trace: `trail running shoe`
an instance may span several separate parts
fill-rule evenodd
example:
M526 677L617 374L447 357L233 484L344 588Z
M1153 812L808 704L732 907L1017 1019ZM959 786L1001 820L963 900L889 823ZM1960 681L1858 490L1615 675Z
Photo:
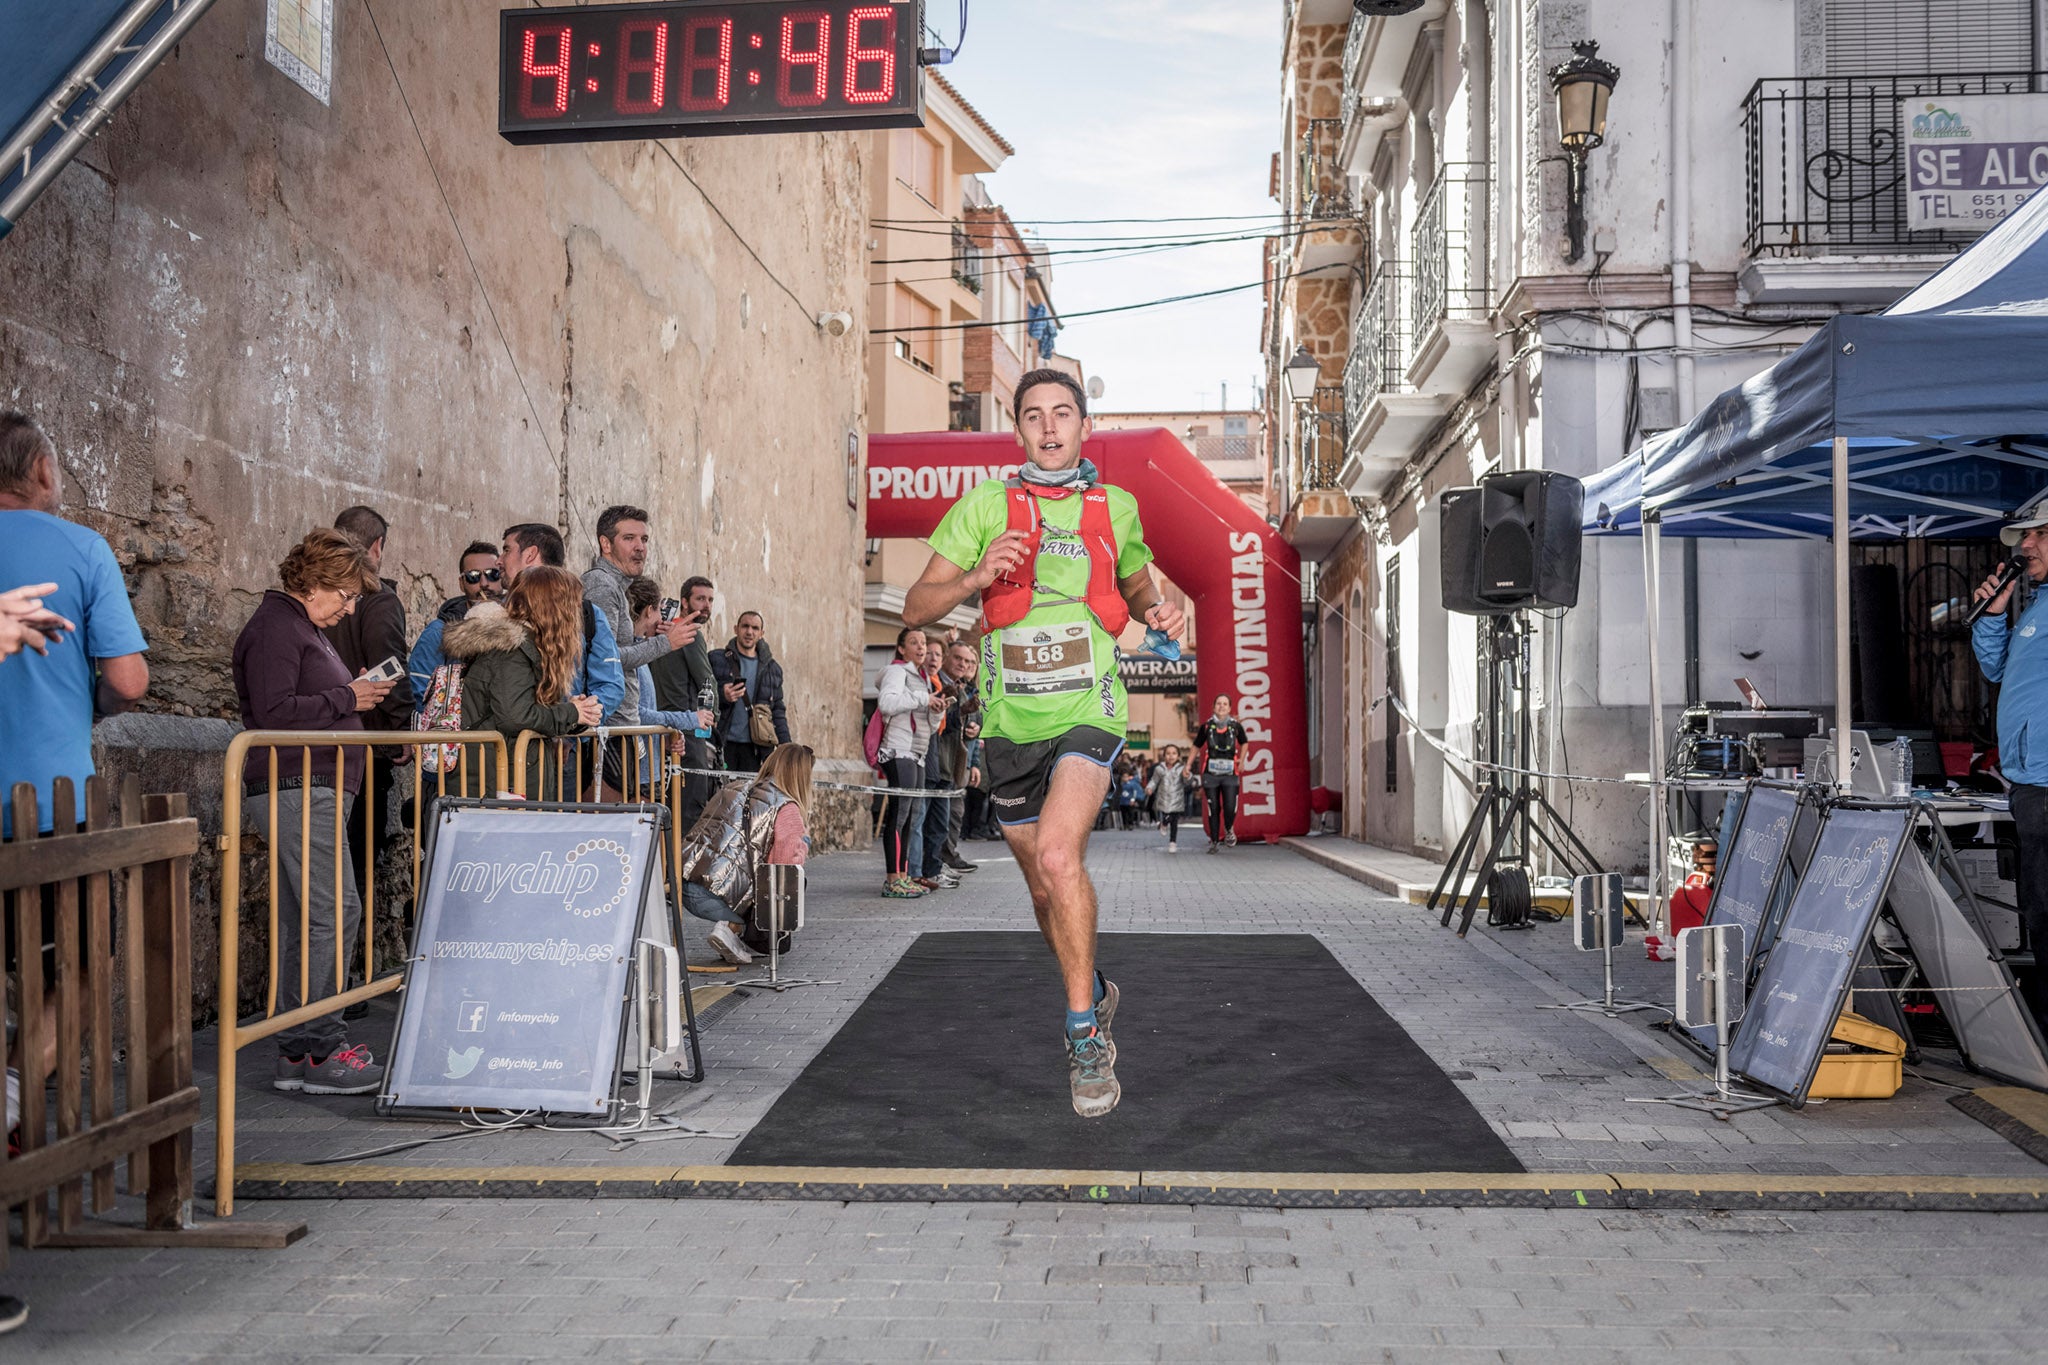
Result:
M273 1088L283 1092L298 1092L304 1089L307 1059L303 1056L295 1058L284 1054L280 1054L276 1057Z
M1111 1027L1120 999L1120 994L1114 982L1103 976L1105 995L1095 1006L1099 1030L1109 1044L1110 1061L1113 1066L1117 1057L1117 1050Z
M1099 1025L1079 1034L1068 1034L1066 1043L1069 1059L1072 1102L1075 1112L1083 1118L1102 1117L1115 1108L1120 1098L1120 1087L1114 1072L1114 1057L1111 1043Z
M370 1049L364 1045L358 1044L337 1051L324 1060L317 1062L308 1057L305 1067L303 1088L306 1093L347 1095L375 1092L384 1081L384 1068L374 1064Z
M906 877L897 877L885 881L882 895L887 898L914 899L928 894L927 890L915 881Z

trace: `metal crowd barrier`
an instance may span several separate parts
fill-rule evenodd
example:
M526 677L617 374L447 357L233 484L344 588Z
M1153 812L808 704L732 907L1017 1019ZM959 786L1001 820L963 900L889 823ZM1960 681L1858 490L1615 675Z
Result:
M489 797L487 777L507 771L508 745L498 732L245 731L232 739L225 758L220 911L219 1016L215 1209L223 1218L232 1212L235 1157L236 1060L239 1049L298 1024L396 990L403 978L397 971L378 978L375 970L376 838L383 809L369 750L408 750L417 775L421 751L438 744L462 744L462 757L454 771L433 774L423 793L417 776L410 832L413 885L419 884L426 801L440 796ZM263 1015L249 1024L240 1019L239 992L244 823L248 800L267 803L268 827L276 832L279 784L283 780L307 789L330 785L335 792L334 841L335 993L281 1014L277 1012L280 896L280 838L266 838L267 874L262 902L268 959ZM349 848L344 826L346 754L363 749L363 781L357 797L365 864L356 877L362 912L362 982L358 987L346 987L342 862ZM309 938L313 871L310 867L312 808L305 804L299 818L300 867L308 869L298 894L299 1000L310 998L311 954L303 949ZM251 753L267 754L268 791L244 795L244 769ZM334 776L316 781L312 761L315 749L334 753ZM300 750L296 765L281 765L279 750ZM487 755L496 759L488 774L479 758Z
M364 862L356 877L362 912L362 985L347 987L345 952L335 952L335 993L279 1014L280 841L269 838L261 905L269 954L262 1016L246 1024L238 1017L244 825L251 801L267 803L268 827L276 831L279 780L307 788L330 785L336 794L333 834L335 938L342 943L345 757L349 750L411 750L414 793L409 831L412 887L419 887L428 805L439 797L488 798L507 793L530 799L659 803L671 807L668 859L673 867L686 832L679 819L685 784L666 754L675 731L663 727L618 727L557 738L526 731L509 743L499 732L254 731L236 735L225 757L219 983L219 1076L216 1149L216 1213L232 1214L235 1167L236 1056L241 1048L294 1026L399 989L402 971L377 976L375 963L376 839L384 805L367 751L356 816L361 821ZM437 745L460 745L462 756L452 773L424 774L418 762L422 751ZM248 757L268 753L267 791L244 795L244 771ZM310 931L312 869L298 892L298 944L305 945ZM312 810L307 804L299 817L300 866L311 863ZM314 751L332 751L335 771L331 778L314 779ZM311 953L299 954L299 1000L310 997ZM281 763L280 751L299 751L296 763Z

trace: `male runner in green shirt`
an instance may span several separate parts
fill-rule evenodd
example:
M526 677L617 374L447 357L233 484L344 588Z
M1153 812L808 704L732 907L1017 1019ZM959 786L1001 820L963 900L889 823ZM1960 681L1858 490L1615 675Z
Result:
M1037 370L1023 376L1016 391L1016 431L1027 458L1016 481L987 480L955 503L931 538L934 555L903 606L906 625L931 625L979 592L984 610L980 684L985 705L984 758L992 805L1027 882L1039 926L1060 965L1067 998L1066 1037L1073 1105L1084 1118L1106 1115L1120 1099L1110 1027L1119 994L1095 969L1097 898L1084 864L1086 845L1125 739L1129 703L1117 669L1116 634L1128 616L1179 639L1185 619L1154 587L1136 501L1127 491L1103 485L1081 449L1092 433L1082 386L1063 371ZM1035 564L1024 563L1035 541Z

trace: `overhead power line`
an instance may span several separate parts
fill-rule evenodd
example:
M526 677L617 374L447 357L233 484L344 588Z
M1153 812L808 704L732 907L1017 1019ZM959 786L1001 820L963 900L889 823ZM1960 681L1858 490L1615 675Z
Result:
M1009 221L1020 226L1041 226L1151 224L1169 223L1267 221L1290 217L1283 210L1269 213L1246 215L1202 215L1179 217L1148 217L1081 219L1029 219L1012 217ZM871 226L891 226L903 224L920 225L930 220L872 219Z
M1106 308L1062 313L1057 321L1064 323L1076 319L1135 311L1241 292L1329 271L1349 269L1348 263L1336 262L1249 283ZM881 328L870 329L870 335L921 334L1030 325L1034 318L940 324L929 326Z

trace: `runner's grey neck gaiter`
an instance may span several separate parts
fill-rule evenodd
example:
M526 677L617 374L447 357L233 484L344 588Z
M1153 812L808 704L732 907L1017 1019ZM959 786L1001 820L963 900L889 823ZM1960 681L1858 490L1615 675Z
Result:
M1092 461L1084 458L1074 466L1058 471L1047 471L1029 461L1021 465L1018 475L1023 482L1045 487L1080 490L1093 486L1099 482L1099 474Z

